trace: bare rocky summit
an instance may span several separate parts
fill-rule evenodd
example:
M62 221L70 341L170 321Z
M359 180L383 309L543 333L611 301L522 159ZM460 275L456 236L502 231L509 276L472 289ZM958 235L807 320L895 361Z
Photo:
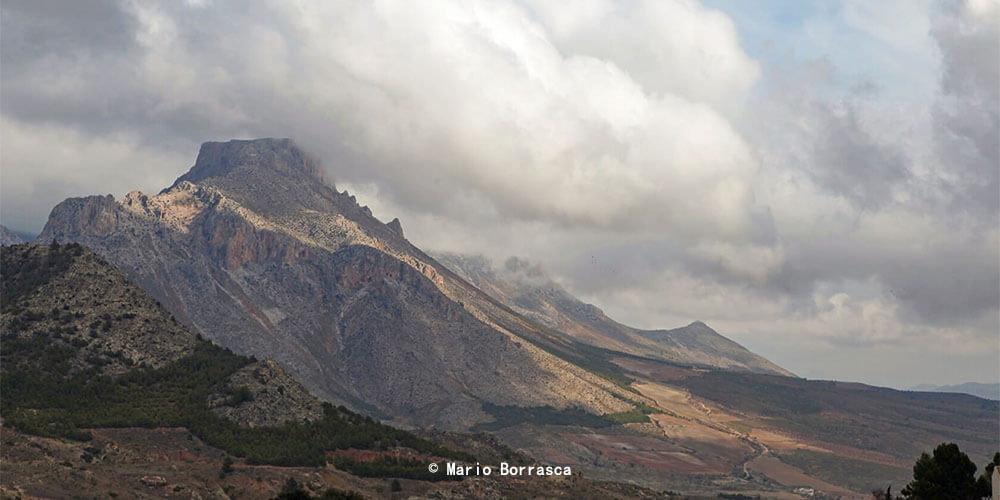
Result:
M508 258L501 267L496 265L484 257L450 254L436 255L437 260L492 297L523 315L552 329L589 344L630 354L675 363L711 368L793 376L789 372L718 333L703 322L697 321L686 326L669 330L641 330L616 322L594 305L585 303L573 296L551 278L537 265L515 257Z
M579 363L573 345L479 291L404 239L399 221L384 225L353 197L324 181L316 162L284 138L204 144L194 168L156 196L133 192L119 202L108 195L69 199L55 207L38 241L80 242L92 248L154 296L183 323L208 338L239 353L273 358L320 398L409 424L464 428L493 418L481 409L483 401L496 405L579 407L597 415L625 411L633 407L629 400L650 403Z

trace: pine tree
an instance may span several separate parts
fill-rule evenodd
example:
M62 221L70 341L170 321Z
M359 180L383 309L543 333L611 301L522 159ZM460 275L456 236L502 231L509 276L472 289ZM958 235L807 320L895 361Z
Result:
M932 457L923 452L913 467L913 480L902 490L903 498L915 500L977 500L979 495L975 473L977 468L965 453L963 453L955 443L942 443L934 449Z

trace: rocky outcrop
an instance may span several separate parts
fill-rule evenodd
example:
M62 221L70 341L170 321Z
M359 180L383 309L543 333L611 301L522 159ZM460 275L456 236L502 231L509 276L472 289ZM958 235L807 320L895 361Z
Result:
M400 237L404 237L403 230L400 222L398 218L395 218L387 224L387 227L394 232Z
M230 391L226 393L217 393L210 396L208 403L213 412L226 417L240 424L251 427L264 426L275 426L290 422L301 422L318 420L323 416L323 410L321 402L306 391L304 387L282 369L274 360L269 359L252 363L242 368L229 377L226 384Z
M701 321L677 329L645 331L629 327L611 319L600 309L577 299L546 275L540 267L514 257L507 260L503 266L496 266L484 257L443 254L437 256L437 260L498 301L535 321L575 339L599 347L673 363L695 365L705 367L793 376L791 373L716 332Z
M548 332L483 294L405 240L399 223L385 225L347 194L322 181L315 163L285 139L206 143L191 171L157 196L133 192L119 203L108 197L71 198L55 208L39 240L78 241L92 247L163 303L182 322L208 338L239 353L274 358L313 393L326 400L409 424L464 428L491 418L480 410L481 401L502 405L581 407L598 414L628 410L636 396L551 352L566 347Z

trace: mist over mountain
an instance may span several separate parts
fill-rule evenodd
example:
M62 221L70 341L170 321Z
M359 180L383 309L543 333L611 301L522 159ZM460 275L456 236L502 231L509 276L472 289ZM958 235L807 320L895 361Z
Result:
M755 354L719 334L702 322L695 322L686 326L669 330L639 330L619 323L608 317L598 307L583 302L573 296L547 276L540 266L515 257L508 258L502 266L497 266L482 256L465 256L453 254L437 255L439 261L494 298L529 318L570 337L600 347L670 362L733 370L742 370L793 376L790 372Z

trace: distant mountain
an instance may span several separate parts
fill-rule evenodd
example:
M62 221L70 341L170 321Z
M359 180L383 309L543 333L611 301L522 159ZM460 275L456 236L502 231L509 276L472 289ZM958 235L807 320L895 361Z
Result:
M622 387L628 381L608 359L610 354L567 339L534 323L481 292L405 240L400 222L382 223L346 192L339 192L323 179L318 163L285 138L204 144L192 169L156 196L133 192L117 203L110 195L68 199L55 207L38 241L81 242L103 256L166 306L180 321L211 340L245 355L271 356L321 398L408 424L463 428L498 418L485 409L505 406L579 408L595 415L629 411L646 400Z
M577 340L603 348L675 363L722 369L795 376L789 372L718 333L700 321L673 330L640 330L621 324L606 316L601 309L577 299L546 275L540 267L514 257L509 258L500 268L481 256L467 256L452 254L441 254L436 257L442 263L490 296L527 317Z
M17 244L26 242L21 236L21 235L13 231L2 225L0 225L0 246L5 246Z
M969 382L965 383L952 385L943 385L923 384L910 388L911 391L930 392L961 393L973 395L981 398L993 400L1000 400L1000 383L986 383Z

